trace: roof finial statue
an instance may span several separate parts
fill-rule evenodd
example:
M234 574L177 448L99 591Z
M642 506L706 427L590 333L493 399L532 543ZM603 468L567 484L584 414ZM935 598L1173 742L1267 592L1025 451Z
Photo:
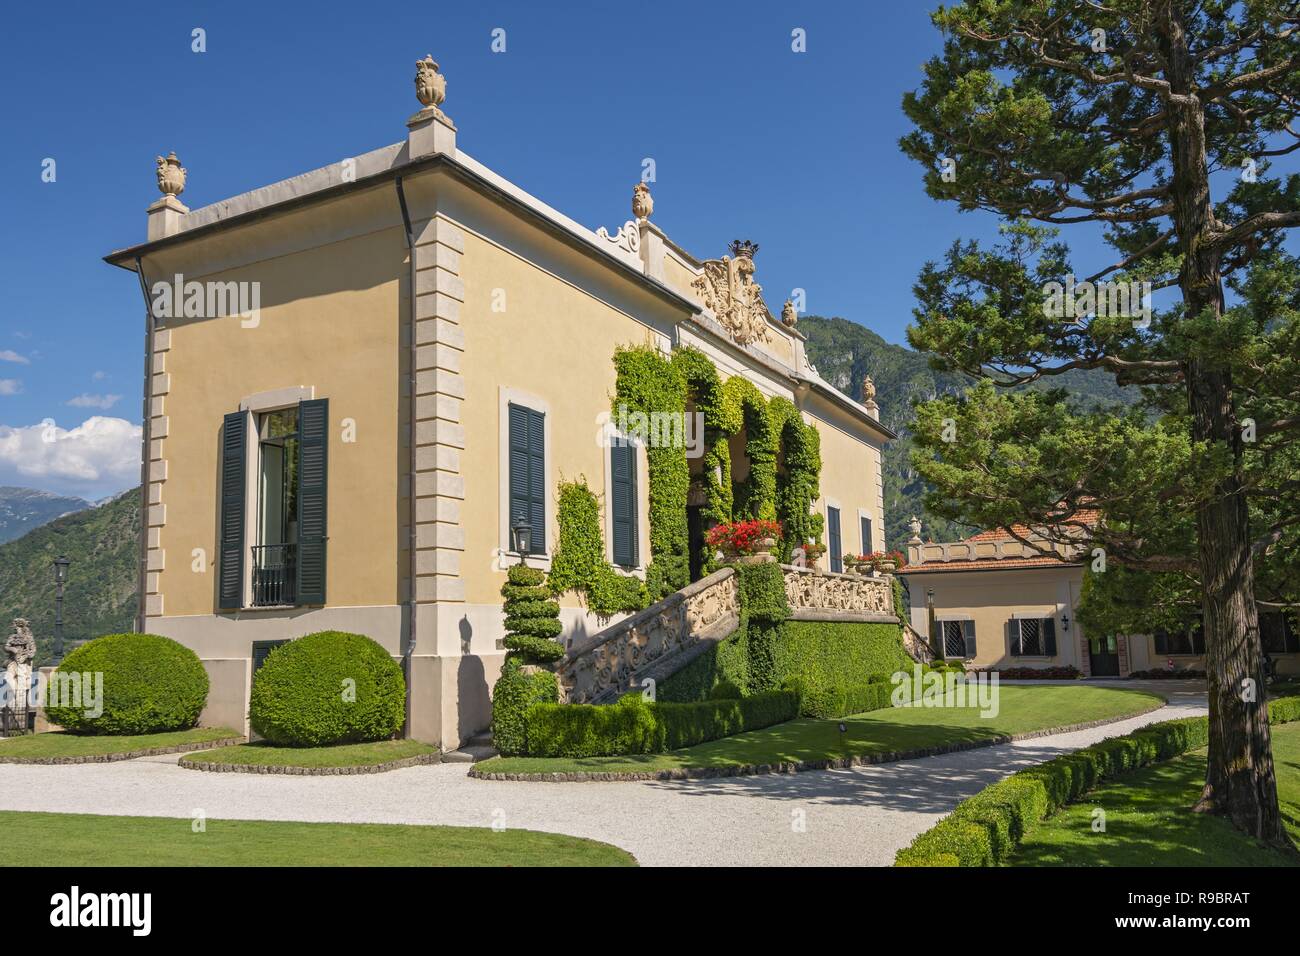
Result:
M908 543L915 544L922 543L921 535L922 527L921 522L914 514L909 522L909 527L911 531L911 538Z
M425 59L416 61L417 71L414 79L417 98L424 108L441 115L440 106L445 101L446 85L446 77L439 73L439 64L427 53Z
M794 328L797 323L797 312L792 301L788 298L782 307L781 319L784 325L790 328Z
M634 186L632 209L634 217L639 221L648 220L654 209L654 202L648 187L644 181L639 181Z
M870 376L866 376L863 381L862 388L862 403L869 408L876 406L875 398L876 394L876 388L873 381Z
M183 192L186 184L187 171L180 163L174 151L165 158L159 155L156 160L156 170L158 187L163 194L175 196Z

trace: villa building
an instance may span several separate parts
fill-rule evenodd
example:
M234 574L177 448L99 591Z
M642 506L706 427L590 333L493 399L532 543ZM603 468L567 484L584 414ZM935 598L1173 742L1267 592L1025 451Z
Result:
M1075 667L1087 677L1123 677L1146 670L1204 670L1204 639L1199 629L1143 635L1091 634L1076 620L1087 555L1071 547L1050 544L1025 525L981 532L960 541L945 543L923 542L919 523L914 518L908 548L908 565L900 571L908 589L913 630L931 642L930 622L932 618L946 657L964 660L974 669ZM1300 633L1289 616L1261 609L1260 623L1264 648L1276 661L1278 673L1300 673Z
M773 317L754 278L757 245L736 241L729 255L700 259L673 242L655 222L648 184L635 185L631 218L616 230L587 229L460 150L457 125L441 110L446 81L429 57L417 64L416 92L424 108L408 120L405 140L191 211L179 199L188 175L174 154L158 160L159 199L148 208L146 241L112 252L105 260L137 274L147 302L140 630L171 637L196 651L212 678L205 724L245 727L252 673L274 643L328 628L367 634L405 663L411 699L408 734L451 749L490 723L489 692L503 661L501 591L509 563L549 568L557 535L557 482L582 475L600 498L607 560L622 574L643 576L654 555L647 451L638 437L617 434L615 351L648 347L667 357L693 347L709 359L721 378L743 377L767 400L786 399L819 435L822 467L814 511L823 518L827 570L836 571L842 553L884 549L881 448L894 435L879 422L872 389L856 400L831 387L809 363L792 304ZM683 505L694 555L703 541L705 484L722 476L688 451L691 486ZM609 625L569 592L561 598L565 642L581 640ZM750 467L743 434L731 439L731 482L743 482Z

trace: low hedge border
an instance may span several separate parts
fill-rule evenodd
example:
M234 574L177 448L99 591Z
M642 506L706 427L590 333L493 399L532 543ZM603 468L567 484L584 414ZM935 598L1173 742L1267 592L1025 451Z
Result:
M184 758L177 762L180 767L203 772L319 776L370 774L382 773L414 766L441 763L442 753L434 752L393 760L378 764L334 767L316 767L221 763Z
M727 697L692 703L645 702L634 692L613 705L534 704L525 714L527 756L578 758L662 753L785 722L799 716L800 693L789 690L762 692L748 697Z
M1102 782L1202 747L1209 741L1208 717L1189 717L1149 725L1127 735L1112 738L1025 769L987 787L961 803L948 815L896 853L894 866L993 866L1004 862L1023 840L1027 831L1066 804L1076 801ZM1279 698L1269 702L1269 720L1275 725L1300 719L1300 696Z
M1162 701L1143 711L1119 717L1108 718L1010 735L1000 735L977 741L965 741L925 748L811 761L783 762L771 764L629 772L601 772L501 773L481 770L478 764L472 766L468 776L481 780L554 783L674 781L774 774L785 774L824 770L835 770L928 757L977 749L1057 734L1076 732L1140 717L1166 707L1168 701Z
M109 754L39 758L29 758L0 756L0 764L15 764L55 765L116 762L144 757L213 749L219 747L242 744L248 742L242 737L233 737L207 741L193 742L162 747L154 747Z

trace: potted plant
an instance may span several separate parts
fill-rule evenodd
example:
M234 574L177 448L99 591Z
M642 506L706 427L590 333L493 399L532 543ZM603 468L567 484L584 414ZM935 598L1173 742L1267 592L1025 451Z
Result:
M891 574L906 563L903 555L897 551L884 552L877 551L863 556L864 562L869 563L877 573Z
M759 519L729 522L716 525L706 533L706 544L711 548L721 551L725 560L741 563L759 563L774 560L772 552L782 534L782 528L779 522Z
M814 567L827 550L826 545L818 542L807 542L803 546L805 561L805 566L810 568Z

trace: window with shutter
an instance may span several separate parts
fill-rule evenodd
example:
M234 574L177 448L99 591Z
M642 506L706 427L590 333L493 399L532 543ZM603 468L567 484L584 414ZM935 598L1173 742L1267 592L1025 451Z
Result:
M975 624L973 620L963 622L965 653L966 659L972 659L976 657L977 649Z
M218 591L220 609L239 609L243 602L244 560L246 507L245 502L247 413L241 411L225 415L222 432L221 513L218 572L219 578Z
M544 414L512 402L509 406L509 524L512 528L519 517L525 518L531 527L530 554L544 554L546 550L545 499L545 461Z
M1054 618L1046 618L1041 621L1041 628L1043 651L1047 656L1055 656L1057 652L1056 639L1056 623Z
M959 659L969 656L967 650L966 626L969 622L953 620L942 622L943 642L944 657Z
M842 548L840 517L840 509L828 506L827 511L828 541L828 550L830 570L835 573L842 573L843 569L842 557L843 553Z
M865 516L860 516L861 554L869 554L874 550L872 542L872 523L870 518Z
M299 431L298 491L297 496L298 522L296 604L324 604L326 599L327 501L328 449L328 399L304 400L298 405Z
M637 461L635 444L617 438L610 448L612 541L613 559L615 564L626 567L635 567L638 563L638 520L636 475Z

